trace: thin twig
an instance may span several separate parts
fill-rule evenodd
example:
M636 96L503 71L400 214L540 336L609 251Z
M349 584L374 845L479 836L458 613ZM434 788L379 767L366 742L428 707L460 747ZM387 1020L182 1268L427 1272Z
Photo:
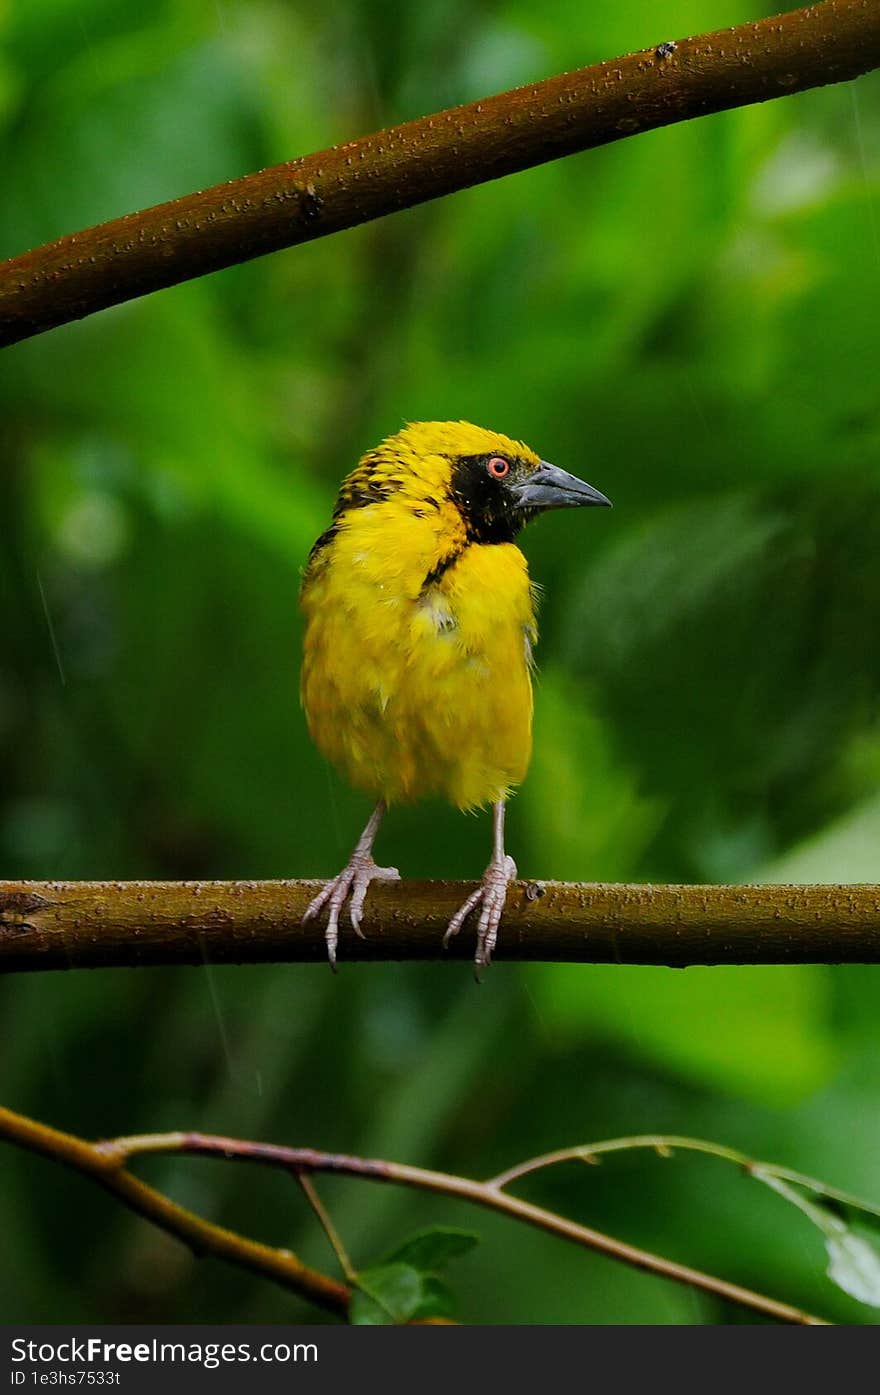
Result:
M755 1163L744 1154L734 1149L708 1141L675 1135L637 1135L555 1150L524 1161L493 1177L486 1185L503 1188L524 1177L549 1167L571 1161L596 1163L601 1155L630 1150L650 1149L665 1157L669 1157L677 1150L702 1152L736 1164L746 1170L765 1165Z
M880 65L880 7L875 0L825 0L802 9L706 35L660 43L656 47L522 87L325 150L65 237L0 265L0 344L10 344L117 303L283 248L308 241L474 185L661 126L851 78Z
M509 891L496 958L500 960L664 964L680 967L695 964L880 962L880 885L760 886L669 886L518 882ZM241 882L52 882L0 881L0 973L33 970L243 962L327 962L323 927L317 920L302 925L302 917L319 884L311 881ZM472 924L443 949L442 941L447 922L474 886L470 883L403 881L372 886L366 905L363 940L343 922L339 950L340 964L355 961L471 959L474 953Z
M748 1175L770 1184L778 1181L788 1183L857 1211L880 1217L880 1207L853 1194L831 1186L819 1179L783 1166L754 1159L739 1150L707 1140L675 1135L635 1135L551 1151L524 1161L493 1177L486 1185L497 1188L505 1188L513 1182L549 1167L572 1161L596 1164L602 1155L634 1150L650 1149L666 1159L681 1151L698 1152L734 1164Z
M304 1170L300 1169L295 1172L296 1178L321 1226L339 1263L344 1276L351 1285L357 1285L357 1272L337 1231L328 1212L324 1206L310 1177Z

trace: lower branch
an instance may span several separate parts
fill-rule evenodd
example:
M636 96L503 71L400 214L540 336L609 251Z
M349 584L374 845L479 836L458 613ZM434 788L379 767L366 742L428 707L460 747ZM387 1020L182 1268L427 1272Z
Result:
M288 1252L272 1250L200 1220L136 1179L126 1168L134 1157L149 1154L186 1154L249 1162L278 1168L304 1181L311 1173L321 1172L392 1183L463 1200L500 1213L642 1270L697 1289L785 1324L826 1325L825 1320L783 1302L631 1245L505 1192L506 1181L563 1158L554 1154L529 1162L499 1178L484 1182L403 1164L307 1149L266 1144L192 1132L129 1136L92 1144L52 1129L0 1107L0 1138L52 1158L92 1178L130 1207L202 1253L210 1253L270 1278L333 1311L346 1312L351 1292L343 1286L307 1268ZM350 1262L321 1203L317 1205L318 1216L346 1270L351 1270ZM585 1156L626 1146L645 1146L645 1140L636 1138L569 1152L566 1156ZM739 1158L730 1151L705 1144L702 1150ZM650 1145L657 1148L662 1140L650 1139Z
M329 1311L345 1315L351 1297L348 1287L306 1266L291 1251L272 1248L207 1221L181 1207L125 1170L120 1156L68 1133L61 1132L0 1107L0 1136L26 1150L51 1158L92 1179L128 1207L188 1246L196 1256L211 1255L266 1278Z
M880 962L880 885L698 886L519 882L510 887L496 957L500 960L663 964L672 966L734 964ZM302 925L303 915L319 884L311 881L237 882L1 882L0 887L0 972L207 963L322 962L327 956L321 919ZM448 882L400 882L374 885L367 896L363 940L342 920L339 961L472 959L474 926L468 924L445 951L441 943L447 923L474 885Z

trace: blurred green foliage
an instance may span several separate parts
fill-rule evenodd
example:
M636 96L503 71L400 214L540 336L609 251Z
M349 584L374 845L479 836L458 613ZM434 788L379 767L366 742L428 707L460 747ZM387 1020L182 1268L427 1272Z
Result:
M328 876L342 863L366 813L310 748L297 700L299 570L342 476L363 449L406 419L466 417L521 437L612 495L614 514L549 518L524 538L534 574L545 588L533 772L511 808L510 845L524 874L582 879L876 879L880 838L880 404L880 86L876 77L642 136L136 302L6 351L0 366L0 606L0 871L10 878ZM237 968L29 976L0 983L0 1091L5 1104L88 1136L187 1127L372 1154L484 1176L537 1151L621 1133L661 1131L710 1136L880 1199L880 971L869 968L656 969L496 965L479 992L461 965ZM386 6L367 0L6 0L0 3L0 254L379 126L633 48L768 12L750 0L611 0ZM51 1163L0 1153L0 1311L6 1320L284 1320L307 1311L282 1291L189 1254ZM545 1174L527 1193L622 1236L853 1323L874 1318L823 1278L822 1241L801 1218L712 1160L635 1157ZM331 1180L320 1188L358 1265L376 1265L415 1228L476 1224L484 1242L455 1267L462 1314L474 1322L714 1322L742 1317L714 1302L446 1201ZM155 1159L142 1171L201 1212L332 1265L303 1199L287 1179L206 1162ZM379 852L411 875L476 876L487 860L488 824L430 805L388 819Z

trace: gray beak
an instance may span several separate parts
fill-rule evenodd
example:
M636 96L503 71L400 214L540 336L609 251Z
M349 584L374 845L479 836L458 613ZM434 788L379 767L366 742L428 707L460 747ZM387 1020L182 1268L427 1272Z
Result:
M546 461L541 461L536 470L510 487L518 507L542 510L558 508L584 506L601 506L612 507L611 502L605 495L577 477Z

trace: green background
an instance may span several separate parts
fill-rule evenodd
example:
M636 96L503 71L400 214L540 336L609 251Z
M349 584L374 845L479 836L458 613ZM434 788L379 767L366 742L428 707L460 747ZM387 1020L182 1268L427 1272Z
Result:
M543 597L534 765L509 814L509 843L523 875L592 880L876 880L880 845L880 314L880 86L877 76L631 139L111 310L4 352L0 361L0 874L13 878L326 877L343 863L367 812L310 747L298 701L298 575L342 477L364 449L408 419L464 417L517 436L611 495L616 511L541 519L523 541ZM0 1097L6 1105L87 1136L187 1127L379 1156L483 1176L542 1150L625 1133L672 1131L714 1138L880 1200L880 969L808 967L675 970L496 964L478 991L464 965L276 966L31 975L0 982ZM647 44L768 13L756 0L560 0L555 4L315 0L0 0L0 254L388 124ZM189 1254L79 1178L6 1147L0 1153L0 1313L8 1321L299 1320L310 1311L269 1283ZM627 1239L853 1323L876 1319L826 1280L821 1239L802 1216L718 1161L641 1155L549 1172L522 1192ZM321 1189L358 1264L369 1265L421 1224L472 1224L485 1241L454 1270L463 1319L481 1323L679 1323L747 1320L731 1308L452 1202L339 1180ZM325 1242L292 1181L215 1162L151 1159L141 1173L198 1211L333 1268ZM388 818L377 853L412 876L476 877L488 860L489 822L429 804Z

